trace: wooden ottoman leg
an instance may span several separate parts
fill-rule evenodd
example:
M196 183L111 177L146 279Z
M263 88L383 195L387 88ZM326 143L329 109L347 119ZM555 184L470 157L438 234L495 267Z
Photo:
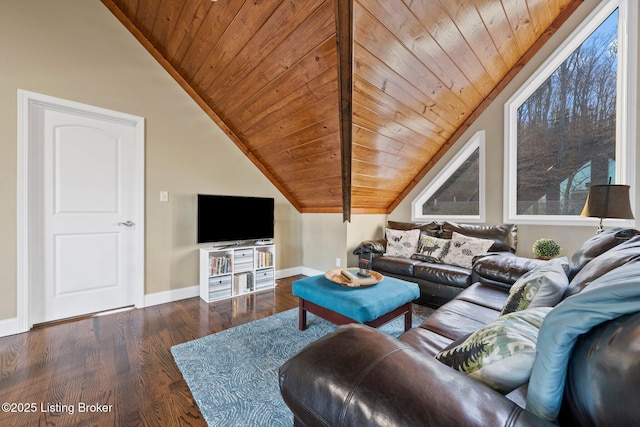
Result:
M304 306L304 302L305 300L301 298L299 298L299 330L303 331L306 330L307 324L307 314L306 310Z
M407 310L405 314L404 328L405 332L412 328L412 305L410 301L408 304L407 302Z

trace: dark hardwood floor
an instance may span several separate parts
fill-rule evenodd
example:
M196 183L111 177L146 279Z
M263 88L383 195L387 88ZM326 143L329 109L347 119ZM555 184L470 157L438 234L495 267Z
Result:
M0 412L0 426L206 426L205 422L169 351L172 346L278 313L298 306L298 299L291 294L291 283L303 275L278 280L276 289L207 304L197 297L166 304L38 327L26 333L0 338L0 402L10 404ZM414 314L419 312L427 307L414 306ZM83 413L82 404L88 405Z
M170 350L172 346L296 307L299 303L291 293L291 283L302 275L279 280L275 289L233 299L206 304L199 297L145 308L39 327L22 334L0 338L0 400L13 405L0 411L0 426L206 426L187 386L174 362ZM82 403L87 405L86 410L105 410L105 412L80 412ZM87 407L96 404L102 407Z

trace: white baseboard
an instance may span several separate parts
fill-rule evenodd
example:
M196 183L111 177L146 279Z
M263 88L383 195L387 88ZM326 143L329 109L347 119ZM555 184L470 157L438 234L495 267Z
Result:
M17 317L1 320L0 321L0 337L6 337L4 336L14 335L25 331L20 330L20 323Z
M305 267L302 267L302 271L298 274L302 274L308 276L324 275L326 271L322 271L309 268Z
M168 303L194 297L199 297L199 285L189 287L149 294L144 295L144 307L148 307L161 304ZM277 279L298 275L315 276L325 272L301 266L290 268L276 271L275 275ZM20 329L18 317L0 320L0 337L12 335L24 332Z
M195 285L190 287L167 291L160 292L151 294L146 294L144 298L144 307L147 307L162 304L199 296L199 286Z
M147 307L172 302L199 296L199 285L189 287L149 294L146 294L144 298L144 307ZM296 275L304 275L311 276L320 274L324 274L324 272L300 266L291 268L275 271L276 280Z
M303 274L304 267L298 266L299 267L295 267L281 270L277 270L275 273L276 279L279 279L293 276Z

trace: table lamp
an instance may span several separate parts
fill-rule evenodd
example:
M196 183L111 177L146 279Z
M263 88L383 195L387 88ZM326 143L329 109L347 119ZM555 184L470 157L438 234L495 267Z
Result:
M586 202L582 212L580 216L587 217L596 217L601 219L597 230L597 234L603 232L603 218L633 219L634 217L631 208L629 195L630 185L613 185L609 183L604 185L594 185L590 186Z

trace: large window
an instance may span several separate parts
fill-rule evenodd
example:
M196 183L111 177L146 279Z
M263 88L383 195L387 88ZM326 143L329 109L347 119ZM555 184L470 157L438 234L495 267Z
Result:
M484 131L478 131L468 142L429 184L425 189L412 203L412 221L426 221L434 219L446 219L473 222L484 222Z
M627 15L626 0L619 1L605 1L521 89L506 105L506 121L505 144L507 155L506 179L507 221L541 223L585 222L580 216L590 184L622 183L627 184L633 183L632 157L634 138L630 138L635 105L629 103L628 90L636 87L628 81L628 56L631 52L626 43Z

